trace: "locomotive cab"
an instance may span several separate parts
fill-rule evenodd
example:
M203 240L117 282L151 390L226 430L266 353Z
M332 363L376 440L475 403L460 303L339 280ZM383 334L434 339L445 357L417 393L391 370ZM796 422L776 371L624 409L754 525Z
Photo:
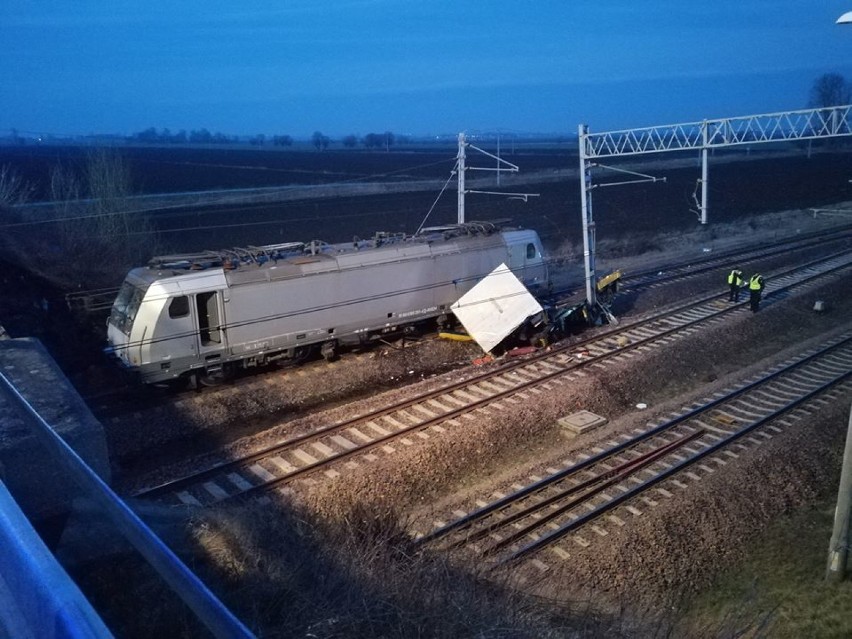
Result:
M110 350L125 367L139 374L144 382L161 382L176 378L190 370L201 369L204 375L221 372L221 362L227 346L223 319L226 283L221 270L203 273L181 274L172 277L147 269L134 269L127 277L114 303L108 323L108 339Z

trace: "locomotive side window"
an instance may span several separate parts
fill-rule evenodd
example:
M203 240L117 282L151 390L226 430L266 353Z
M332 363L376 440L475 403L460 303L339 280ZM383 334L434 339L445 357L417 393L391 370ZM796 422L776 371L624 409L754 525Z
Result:
M215 292L200 293L196 295L196 305L198 317L200 339L203 346L207 346L213 344L218 344L222 341L217 293Z
M536 258L536 246L532 243L528 243L526 249L526 258L529 260Z
M174 319L185 317L189 314L189 300L187 296L180 296L172 299L169 305L169 318Z

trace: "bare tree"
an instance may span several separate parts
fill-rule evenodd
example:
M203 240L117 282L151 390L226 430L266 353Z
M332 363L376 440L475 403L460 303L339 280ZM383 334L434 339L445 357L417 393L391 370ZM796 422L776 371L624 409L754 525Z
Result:
M99 148L89 155L84 175L85 191L88 196L83 217L72 222L71 231L81 235L82 244L78 249L81 258L96 266L93 275L108 277L113 273L120 273L147 261L154 253L156 238L151 225L146 216L139 212L139 202L133 195L132 177L130 167L121 155L113 149Z
M825 108L848 104L852 101L852 85L841 75L837 73L826 73L816 79L811 89L809 106L813 108Z
M25 203L29 198L34 190L32 185L24 181L18 173L10 165L2 165L0 168L0 208L9 207Z
M50 173L49 192L52 206L49 214L42 208L38 212L16 209L15 225L2 239L21 265L66 289L93 288L116 285L131 267L145 263L156 251L156 237L150 224L132 196L132 184L130 168L120 155L109 149L97 149L90 154L83 171L77 172L64 165L55 165Z
M363 142L367 148L379 148L384 147L386 151L389 151L390 146L394 144L396 139L394 133L387 131L384 133L370 133L365 136Z
M85 216L85 205L81 198L81 183L79 178L72 169L61 163L58 163L51 168L49 186L49 196L52 203L52 214L57 221L55 227L60 238L58 243L72 253L76 253L76 250L67 248L74 246L80 233L74 232L73 225L66 221Z

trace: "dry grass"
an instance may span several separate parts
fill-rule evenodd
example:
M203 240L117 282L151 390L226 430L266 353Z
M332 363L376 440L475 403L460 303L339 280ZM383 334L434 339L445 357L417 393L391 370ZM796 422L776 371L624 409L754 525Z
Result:
M240 617L263 636L285 637L396 638L425 637L445 639L464 637L498 638L631 637L676 637L682 616L679 612L639 616L626 605L622 609L602 611L593 600L567 601L538 595L536 584L520 584L506 574L492 573L469 561L417 549L405 533L394 512L373 513L361 508L341 515L335 523L312 520L307 514L285 506L261 503L209 512L191 521L188 527L195 562L204 563L203 577ZM734 637L747 628L759 637L761 619L743 609L734 623L725 619L694 628L698 637Z
M240 619L260 637L332 639L478 638L483 639L563 639L569 637L654 639L689 636L698 639L805 635L788 632L777 636L771 623L780 615L777 600L733 588L723 607L715 599L695 606L686 601L665 611L640 612L630 600L603 608L593 596L569 600L547 591L545 582L518 584L512 576L490 572L466 560L450 561L444 553L420 552L410 541L393 512L375 514L359 508L342 515L336 524L312 519L304 512L281 504L259 502L199 513L188 519L172 509L156 517L160 535ZM115 635L130 639L207 637L207 633L193 615L139 556L129 551L76 567L74 577ZM844 599L831 601L848 604L848 587ZM834 633L809 636L849 636Z
M571 630L572 620L558 611L555 620L551 608L506 582L494 582L474 566L453 566L443 557L418 553L391 513L352 512L343 517L341 524L312 521L298 511L259 505L213 512L191 523L191 534L197 549L214 568L208 578L222 586L229 604L252 626L264 629L262 634L286 637L561 637Z
M831 584L824 580L826 561L832 528L835 502L829 497L815 506L776 523L749 549L748 560L720 577L714 587L692 602L688 618L693 629L719 619L736 620L737 612L746 603L753 612L766 618L766 636L782 638L814 637L827 638L852 636L852 580Z

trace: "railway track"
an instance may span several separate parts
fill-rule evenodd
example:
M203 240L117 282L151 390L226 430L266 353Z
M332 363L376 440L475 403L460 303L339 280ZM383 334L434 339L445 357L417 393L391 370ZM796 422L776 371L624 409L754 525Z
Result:
M635 292L666 285L714 272L725 275L734 263L744 267L751 263L809 249L825 249L834 245L843 246L852 238L852 226L845 226L827 231L822 231L768 243L753 248L749 247L715 253L703 258L665 264L643 270L626 272L619 282L619 291L624 292ZM573 287L555 292L554 297L572 297L578 293Z
M508 494L492 493L490 503L480 499L471 513L456 510L426 532L413 531L416 544L471 554L492 568L528 561L539 570L547 570L550 562L567 560L577 549L590 546L587 536L607 536L606 528L621 527L647 509L712 473L723 472L728 463L806 417L810 405L832 401L847 401L852 391L852 333L847 333L742 383L686 408L669 420L608 442L608 447L595 449L592 456L582 455L546 476Z
M621 292L637 293L644 289L656 288L729 267L733 260L742 265L795 251L817 248L824 249L836 244L844 247L852 236L852 226L767 244L758 248L720 254L701 260L695 260L627 274L621 281ZM173 390L158 392L152 389L136 387L125 387L83 397L98 418L105 421L130 413L138 412L184 400L191 401L199 395L198 391L192 390L177 391ZM287 374L288 369L295 370L298 364L282 368L272 366L268 372L254 371L251 375L233 380L224 387L227 393L233 388L248 387L261 381L267 376ZM324 362L306 362L301 367L324 366ZM206 396L220 391L215 388L207 388L201 392ZM429 334L422 339L429 339Z
M787 254L792 251L800 251L812 248L822 248L833 243L843 247L852 237L852 227L843 227L832 231L816 233L794 239L788 239L751 249L724 252L701 260L691 260L686 262L674 263L663 267L628 273L622 281L624 290L635 291L667 284L711 272L727 273L733 264L746 265L753 262Z
M725 320L731 315L748 312L746 302L735 304L724 301L724 295L715 295L668 310L663 314L636 321L582 342L548 349L523 360L516 360L468 379L411 397L398 403L293 437L245 457L219 464L160 485L138 491L136 497L161 500L172 504L210 505L275 489L302 476L321 471L333 477L345 472L346 466L375 459L377 455L393 452L393 446L411 446L419 439L427 439L459 424L469 413L500 402L516 403L585 375L583 367L604 365L605 361L631 357ZM769 274L766 304L775 303L795 290L814 285L852 267L852 252L846 251L803 267Z

